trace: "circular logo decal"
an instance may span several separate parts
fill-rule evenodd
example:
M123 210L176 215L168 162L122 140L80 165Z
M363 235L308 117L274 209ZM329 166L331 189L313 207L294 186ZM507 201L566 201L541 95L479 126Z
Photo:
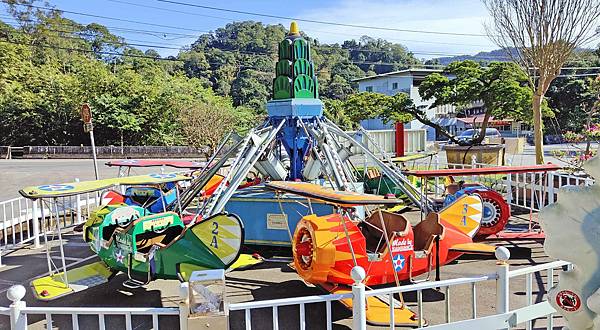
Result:
M579 296L573 292L569 290L562 290L557 294L556 299L556 303L559 307L568 312L574 312L578 310L581 306L581 300Z
M399 272L404 268L405 264L405 258L402 254L398 254L393 257L393 261L394 269L396 272Z
M74 189L74 186L70 185L60 184L52 184L50 185L43 185L38 187L38 189L45 191L53 191L51 192L58 191L65 191Z
M158 179L166 179L175 178L176 176L177 175L172 173L166 174L160 174L154 173L156 174L150 174L151 177Z

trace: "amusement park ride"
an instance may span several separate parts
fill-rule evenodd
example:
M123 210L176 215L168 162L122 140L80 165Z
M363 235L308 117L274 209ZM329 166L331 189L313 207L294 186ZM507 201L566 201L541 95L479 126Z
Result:
M485 206L490 205L502 215L493 215L493 223L505 224L509 214L500 195L484 187L448 187L449 194L443 202L436 201L412 185L406 174L424 178L436 176L471 175L460 170L403 172L390 158L382 160L355 138L323 116L323 105L318 96L318 85L309 45L293 22L286 38L280 42L273 89L273 99L267 103L268 116L262 124L250 130L245 138L236 140L229 135L206 163L179 161L148 161L128 160L106 163L120 168L118 178L69 184L28 187L20 191L26 198L52 201L56 210L56 198L87 192L103 191L104 205L92 213L83 228L84 238L102 261L71 270L66 270L60 228L56 220L63 265L57 268L47 252L50 275L32 282L37 298L48 300L106 282L117 272L127 273L129 279L123 283L128 287L140 287L157 278L186 280L193 270L231 268L239 257L242 244L254 239L265 244L292 245L294 268L302 278L331 292L346 292L353 280L349 276L351 267L359 265L367 270L366 285L400 284L404 280L415 281L417 276L436 270L465 253L494 253L493 247L471 241L474 236L498 225L487 226ZM424 213L424 220L414 226L404 217L385 208L403 202L394 197L365 194L362 179L370 168L375 168ZM167 173L128 177L129 169L140 166L169 166L196 170L187 176ZM367 300L367 320L377 324L390 323L389 307L375 296ZM400 302L394 317L396 325L417 326L417 316ZM260 180L247 184L247 176L254 168L264 184L256 185ZM307 215L291 212L290 204L300 204L308 210ZM364 159L363 173L353 165L352 157ZM280 199L299 195L307 204L291 199L283 206ZM507 173L534 169L497 168ZM378 147L363 129L359 131L373 146ZM108 189L118 185L127 187L124 192ZM177 182L191 181L185 189ZM345 306L351 307L352 301L344 301Z

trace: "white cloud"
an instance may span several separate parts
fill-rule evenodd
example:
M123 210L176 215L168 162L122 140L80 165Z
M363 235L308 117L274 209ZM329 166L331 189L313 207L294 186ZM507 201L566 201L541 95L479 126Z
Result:
M402 29L434 31L450 32L472 34L486 34L482 23L489 19L487 8L478 0L401 0L393 1L341 0L335 3L330 3L298 14L299 17L314 20L338 22L350 24ZM441 35L367 29L326 25L315 23L300 22L300 28L323 42L337 42L366 35L404 44L413 52L435 52L453 54L473 54L483 50L489 50L498 48L485 36L468 36ZM414 54L418 57L431 58L440 55Z

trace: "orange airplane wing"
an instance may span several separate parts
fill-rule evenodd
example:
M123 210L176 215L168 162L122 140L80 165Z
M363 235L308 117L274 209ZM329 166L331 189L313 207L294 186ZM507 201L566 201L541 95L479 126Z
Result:
M364 205L379 205L383 204L388 205L394 205L402 203L401 199L394 198L387 198L384 196L356 193L357 192L342 191L338 191L315 184L300 182L273 181L265 184L266 187L275 190L294 194L305 197L343 206Z

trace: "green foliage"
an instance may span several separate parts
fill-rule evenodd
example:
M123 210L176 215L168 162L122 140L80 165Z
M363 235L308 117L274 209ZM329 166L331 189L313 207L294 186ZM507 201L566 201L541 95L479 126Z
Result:
M550 87L547 93L549 100L549 105L555 113L556 120L561 130L580 132L588 125L592 122L598 122L598 96L600 93L600 83L597 79L569 77L562 79L556 79Z
M486 116L482 128L486 128L488 116L493 116L497 119L510 118L516 120L530 122L532 118L531 102L534 93L528 85L527 75L515 63L507 62L490 62L487 67L482 67L479 63L469 60L459 62L454 62L446 66L442 73L433 73L426 77L419 87L419 92L424 100L435 99L431 107L443 105L454 105L460 110L478 101L482 101L486 110ZM542 108L547 116L553 115L545 103Z
M331 120L341 126L348 129L357 127L360 121L367 119L380 118L387 122L394 121L407 122L412 120L412 116L407 113L407 108L414 107L412 101L408 95L401 93L393 97L378 93L368 92L362 92L350 95L345 101L337 100L325 100L325 115Z
M118 144L137 145L151 144L158 145L171 145L185 143L189 138L182 129L180 114L184 109L200 108L209 104L226 107L236 123L247 126L256 119L254 114L249 115L247 108L235 109L229 99L215 95L202 73L208 69L204 54L190 53L188 57L195 67L171 65L166 61L158 61L158 52L151 50L144 52L124 45L119 37L114 36L103 26L96 24L83 26L61 17L58 12L36 12L14 13L22 22L23 28L15 29L5 24L0 25L2 37L9 42L0 42L0 132L0 145L76 145L89 143L89 138L83 131L79 111L83 103L90 103L93 112L96 142L100 145ZM116 49L126 54L150 58L106 55L97 54ZM67 49L82 49L90 52L71 51ZM30 24L33 16L38 22ZM67 31L66 35L57 31Z

